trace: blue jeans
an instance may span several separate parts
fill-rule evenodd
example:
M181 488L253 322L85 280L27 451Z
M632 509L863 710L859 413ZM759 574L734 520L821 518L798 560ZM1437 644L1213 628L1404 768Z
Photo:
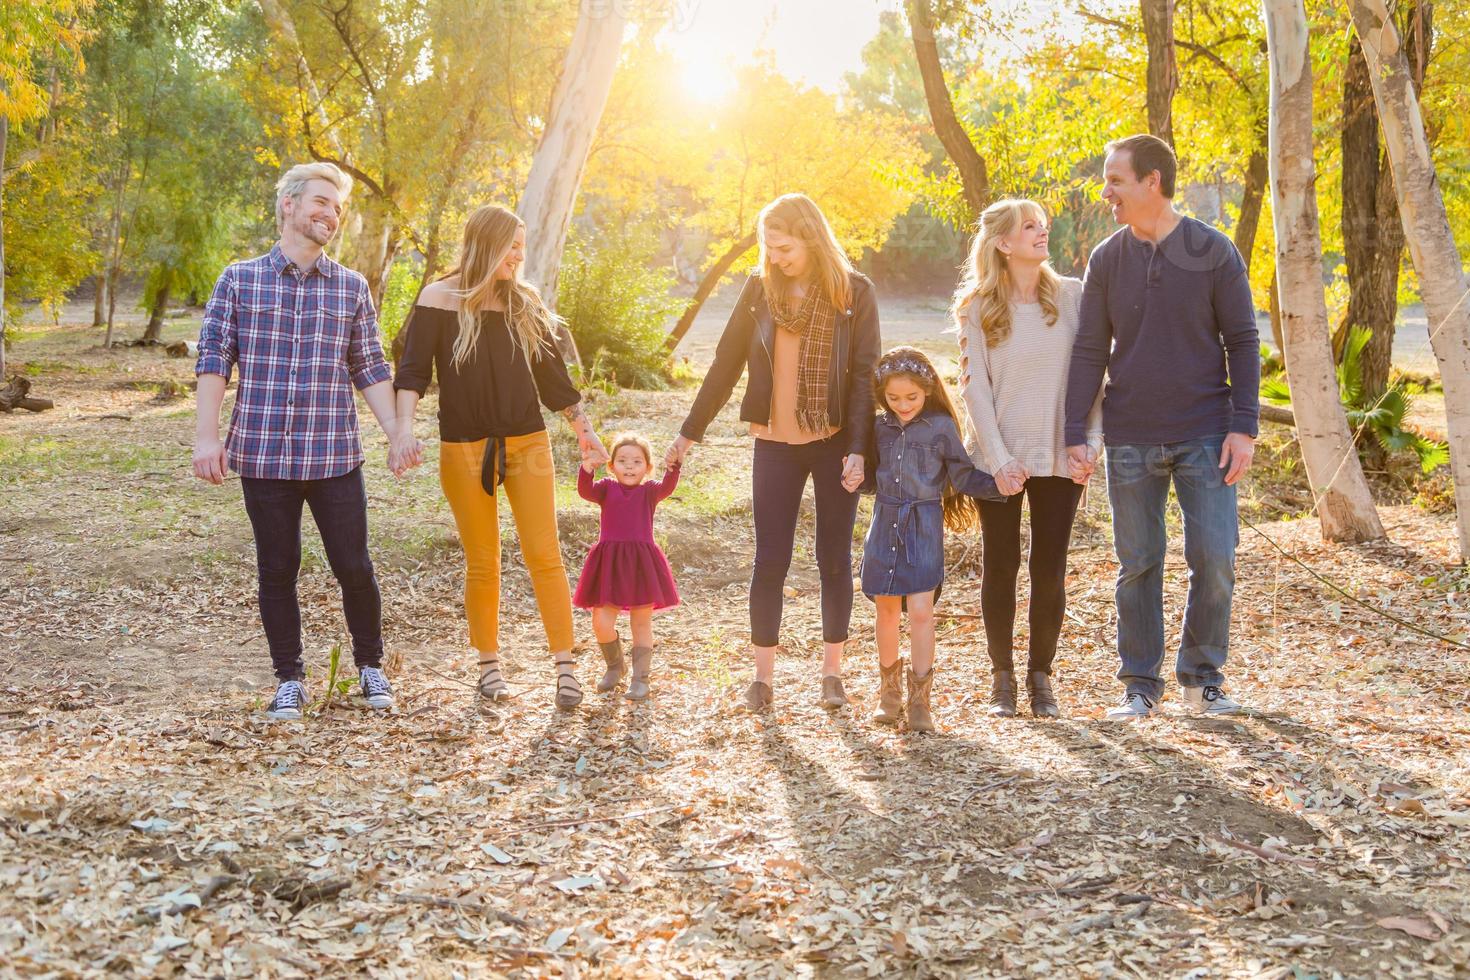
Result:
M1218 467L1223 435L1165 445L1115 445L1106 448L1107 485L1113 516L1115 548L1120 564L1116 587L1120 668L1117 675L1131 693L1138 692L1158 701L1165 686L1160 673L1164 657L1163 568L1167 543L1165 512L1171 478L1183 516L1185 558L1189 572L1189 585L1175 671L1178 684L1196 687L1222 684L1227 653L1238 529L1236 488L1223 482L1224 471Z

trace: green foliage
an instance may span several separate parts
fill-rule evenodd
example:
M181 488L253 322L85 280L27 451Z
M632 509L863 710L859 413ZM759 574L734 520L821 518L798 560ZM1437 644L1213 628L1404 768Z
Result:
M1361 382L1361 355L1371 336L1371 330L1354 326L1349 332L1343 356L1336 369L1336 377L1348 424L1360 448L1374 448L1387 454L1413 452L1418 458L1422 472L1427 474L1450 461L1447 443L1433 440L1408 427L1407 419L1413 402L1413 395L1420 389L1402 377L1396 377L1378 400L1368 399ZM1263 343L1261 397L1278 404L1290 404L1290 390L1280 359Z
M652 263L660 244L656 233L646 227L630 226L619 233L570 236L562 260L557 300L558 310L567 320L589 375L606 377L622 387L664 388L669 381L669 356L665 346L669 321L683 303L669 294L675 280L671 272Z
M423 276L423 261L417 257L400 255L390 268L378 317L380 338L385 350L390 350L399 334L419 291L419 285Z

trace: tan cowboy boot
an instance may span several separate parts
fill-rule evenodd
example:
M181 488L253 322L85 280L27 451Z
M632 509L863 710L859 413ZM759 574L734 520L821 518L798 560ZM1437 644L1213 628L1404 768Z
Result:
M930 692L935 670L931 667L924 677L918 678L910 668L907 672L908 684L908 697L906 705L906 722L908 731L932 733L935 729L930 709Z
M616 689L622 678L625 666L620 636L611 641L606 643L599 642L599 646L604 656L608 669L596 686L596 690L600 693L607 693Z
M888 667L880 666L880 678L879 707L872 717L876 723L886 725L896 725L902 716L903 702L903 662L900 658Z
M632 701L642 701L648 698L650 689L648 681L651 661L654 650L650 647L635 647L631 650L632 672L628 690L625 694L625 698Z

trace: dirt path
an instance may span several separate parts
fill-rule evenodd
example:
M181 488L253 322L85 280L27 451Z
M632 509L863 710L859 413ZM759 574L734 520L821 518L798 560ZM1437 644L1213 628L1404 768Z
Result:
M0 881L0 963L23 975L299 973L649 975L1457 976L1470 969L1470 735L1466 650L1433 642L1335 600L1249 528L1242 534L1232 691L1257 710L1241 720L1202 722L1171 714L1122 730L1096 720L1115 695L1110 552L1102 493L1094 493L1076 544L1058 684L1067 717L1055 724L987 719L974 541L951 539L935 700L941 736L911 738L866 723L876 697L871 608L859 597L847 674L854 708L831 717L816 706L820 634L811 554L798 553L772 716L756 720L735 708L746 677L744 585L750 563L748 445L731 410L717 423L658 522L687 603L660 621L655 699L643 706L590 695L582 711L557 715L526 579L512 545L508 550L506 664L516 699L492 714L475 706L459 608L459 548L431 461L409 481L392 480L372 439L368 467L373 539L401 703L390 717L372 717L339 700L299 726L260 722L271 679L254 607L251 547L237 485L208 489L187 477L192 420L188 365L145 350L101 353L83 331L44 331L18 342L12 361L37 365L55 412L0 420ZM1394 545L1324 549L1309 522L1269 524L1263 531L1367 601L1464 640L1466 576L1453 563L1451 522L1407 507L1383 511ZM301 587L315 693L322 694L328 647L343 633L333 586L313 531ZM606 429L635 424L662 440L671 435L689 392L600 396L593 411ZM564 552L575 567L596 533L596 514L572 494L570 467L562 476ZM1177 622L1185 572L1177 550L1168 563L1169 622Z

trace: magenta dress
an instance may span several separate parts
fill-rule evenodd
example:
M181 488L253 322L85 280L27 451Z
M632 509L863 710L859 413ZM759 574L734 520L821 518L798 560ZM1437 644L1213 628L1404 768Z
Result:
M680 602L668 561L653 537L653 515L658 502L672 494L677 486L679 467L668 467L663 480L649 480L630 488L609 477L595 482L585 468L578 467L578 495L601 506L600 538L587 557L572 601L579 609L612 606L624 609L650 605L657 609L675 606Z

